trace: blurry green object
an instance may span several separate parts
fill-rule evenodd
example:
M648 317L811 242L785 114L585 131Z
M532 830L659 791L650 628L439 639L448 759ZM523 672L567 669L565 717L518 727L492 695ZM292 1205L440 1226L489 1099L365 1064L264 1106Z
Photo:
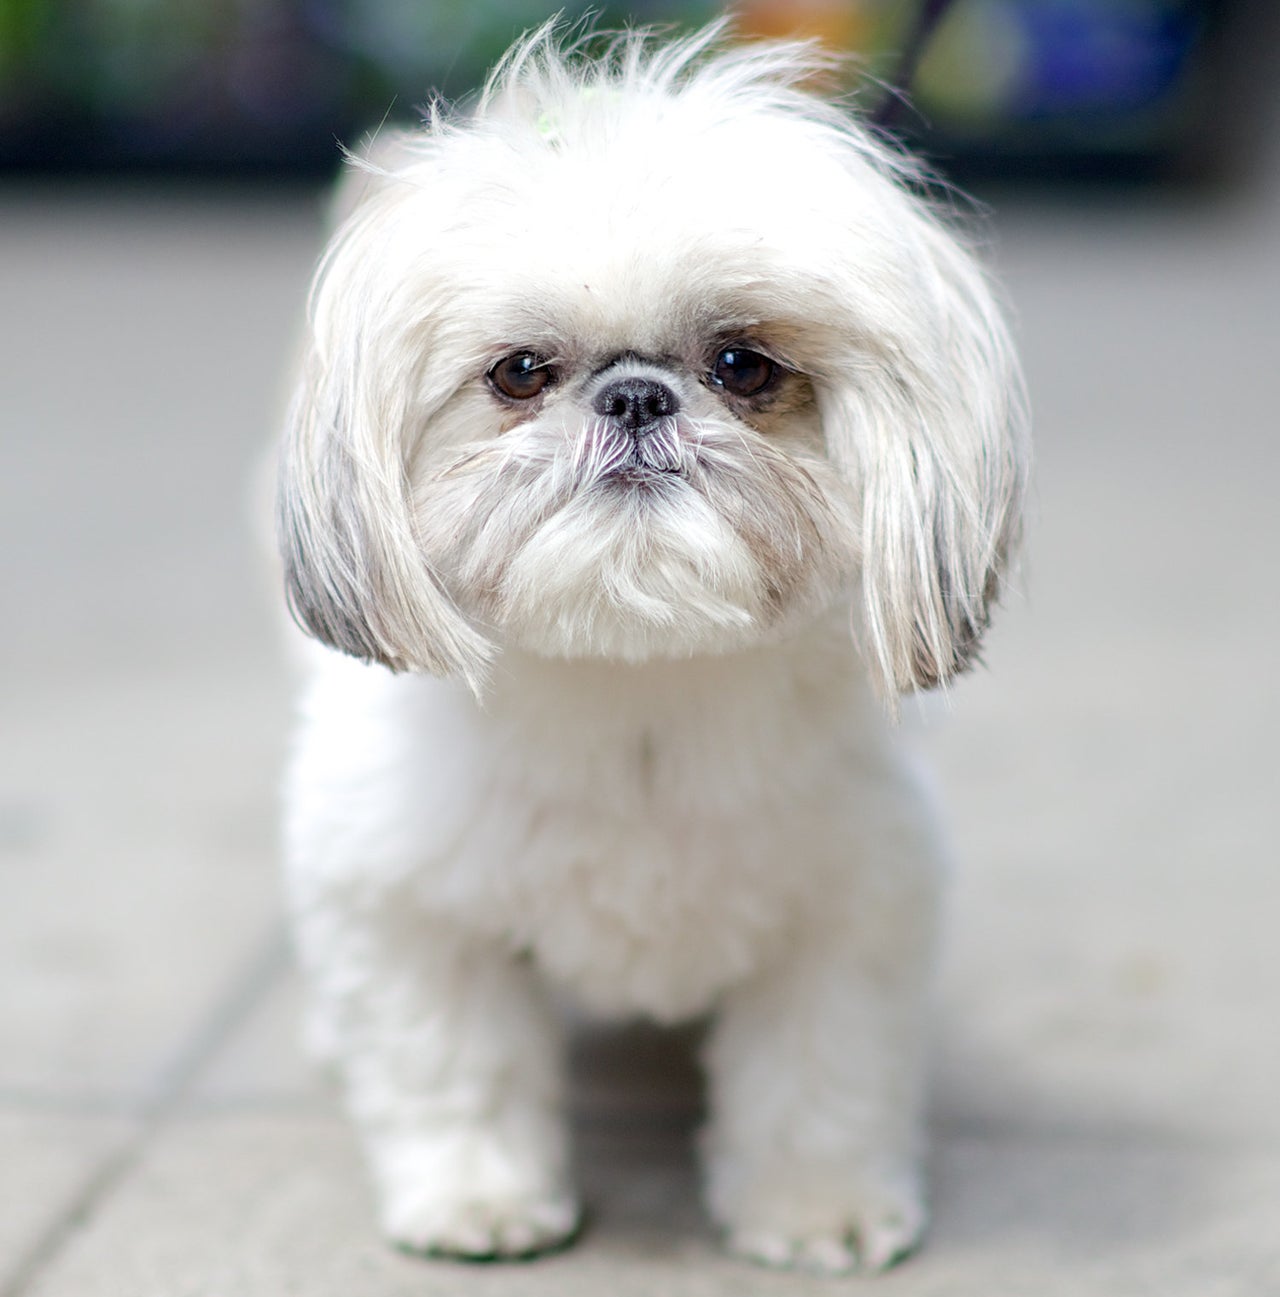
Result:
M435 88L452 98L470 91L518 33L543 21L554 6L545 0L0 0L0 168L49 171L113 169L293 173L332 170L339 156L338 142L353 143L386 117L410 120ZM895 125L956 164L979 159L1057 166L1065 159L1161 158L1176 153L1206 106L1204 48L1214 8L1209 0L953 0L910 90L916 113L900 113ZM749 31L779 33L805 25L830 39L855 41L875 72L889 74L922 0L741 0L742 23ZM599 6L597 24L703 24L721 9L713 0L649 0L645 3Z
M351 143L388 116L410 119L435 89L456 97L473 88L514 37L555 11L542 0L54 0L0 0L0 167L50 171L117 169L303 172L332 169L339 157L338 141ZM716 12L715 4L656 0L627 9L606 5L598 9L603 24L620 26L631 18L646 22L707 22Z

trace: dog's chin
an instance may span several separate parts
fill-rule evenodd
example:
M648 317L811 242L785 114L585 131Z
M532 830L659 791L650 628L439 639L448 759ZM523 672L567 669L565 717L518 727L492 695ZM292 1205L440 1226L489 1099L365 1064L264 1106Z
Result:
M618 465L529 534L504 564L502 580L481 612L506 644L542 655L568 658L601 657L635 661L728 651L756 642L778 618L779 609L771 603L767 578L745 540L676 474L659 472L638 462Z

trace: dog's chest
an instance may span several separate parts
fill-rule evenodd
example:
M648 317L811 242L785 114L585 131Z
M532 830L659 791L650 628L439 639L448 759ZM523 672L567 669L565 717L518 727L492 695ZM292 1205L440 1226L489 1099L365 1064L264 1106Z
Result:
M672 1017L700 1010L721 986L741 975L783 934L786 890L776 851L765 846L766 829L749 823L752 808L741 804L735 816L685 783L687 776L650 736L641 734L612 750L570 753L563 744L533 760L510 752L498 758L476 785L469 823L431 887L443 886L450 908L521 953L526 953L556 981L598 1009L614 1012L642 1011Z
M831 813L830 735L807 718L748 709L732 712L692 705L577 712L488 724L460 759L471 764L470 776L453 784L470 804L453 806L451 843L430 872L434 900L531 958L555 981L597 1009L678 1018L708 1008L720 991L762 965L793 936L800 912L820 895L823 874L840 855L838 825Z

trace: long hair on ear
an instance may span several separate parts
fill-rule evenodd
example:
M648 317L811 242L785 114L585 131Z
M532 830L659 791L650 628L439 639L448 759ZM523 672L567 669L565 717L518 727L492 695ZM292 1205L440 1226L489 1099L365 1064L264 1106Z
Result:
M301 627L322 642L354 656L393 668L459 676L479 690L494 647L464 618L425 561L413 533L406 466L416 425L431 412L415 409L417 375L430 347L430 303L411 300L409 286L393 272L400 259L387 254L398 236L396 181L363 175L354 179L367 190L321 262L310 299L308 344L281 448L277 498L278 531L289 607Z
M821 393L826 433L833 456L860 490L861 637L878 690L891 704L899 693L943 685L973 664L1021 535L1021 517L1029 467L1028 419L1021 375L1005 322L981 266L939 218L901 189L893 230L900 277L891 294L897 304L885 313L887 328L863 333L853 342L863 358L847 379Z

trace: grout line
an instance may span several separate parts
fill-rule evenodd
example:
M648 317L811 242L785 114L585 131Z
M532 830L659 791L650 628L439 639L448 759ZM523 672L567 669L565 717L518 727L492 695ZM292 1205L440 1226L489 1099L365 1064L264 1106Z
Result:
M283 920L277 918L260 939L249 959L222 996L218 997L198 1029L158 1068L149 1090L151 1096L141 1101L140 1114L145 1121L158 1121L169 1115L200 1074L248 1017L289 967L290 947Z
M153 1136L171 1117L199 1075L240 1028L289 964L288 944L282 922L276 920L190 1036L158 1070L153 1084L129 1114L136 1124L133 1133L101 1161L62 1210L19 1259L7 1278L0 1280L0 1297L24 1297L43 1271L136 1164Z

